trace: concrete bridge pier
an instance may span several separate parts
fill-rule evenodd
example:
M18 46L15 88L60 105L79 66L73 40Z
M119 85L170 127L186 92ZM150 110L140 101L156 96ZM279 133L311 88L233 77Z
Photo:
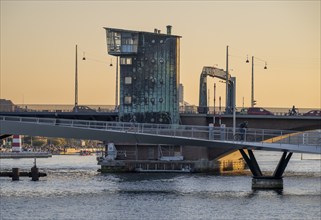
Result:
M271 176L265 176L257 177L253 176L252 181L252 189L283 189L283 179L282 177L278 178Z
M264 176L261 171L259 166L253 153L252 150L248 150L247 149L248 153L247 155L244 150L242 149L239 150L247 164L253 175L252 180L252 189L283 189L283 178L282 176L289 161L293 153L284 152L272 176Z
M35 164L31 169L31 175L32 181L38 181L39 179L39 175L40 177L39 172L38 166L37 168Z
M12 181L18 181L19 179L20 174L19 169L20 168L12 168Z

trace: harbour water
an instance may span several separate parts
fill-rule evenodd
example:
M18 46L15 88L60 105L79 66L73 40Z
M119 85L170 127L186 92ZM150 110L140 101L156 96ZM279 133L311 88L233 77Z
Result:
M156 173L102 174L96 171L99 167L94 156L59 155L44 159L37 159L37 165L41 172L46 172L48 176L42 177L36 183L27 177L21 177L19 181L13 181L7 177L0 177L0 219L22 220L51 219L55 220L84 219L193 219L321 219L321 159L315 160L315 156L304 155L301 161L301 154L293 154L284 175L284 189L280 191L267 190L255 191L251 190L251 174L229 175L185 174ZM281 154L276 152L254 151L263 172L272 172L276 166ZM33 159L0 159L1 171L8 171L13 167L17 167L24 171L29 171L33 163Z

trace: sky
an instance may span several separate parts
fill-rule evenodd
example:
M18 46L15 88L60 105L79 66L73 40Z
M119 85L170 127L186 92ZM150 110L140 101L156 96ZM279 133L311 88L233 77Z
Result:
M180 81L184 86L184 98L187 103L198 105L199 87L199 79L203 66L213 66L226 69L226 46L229 45L229 72L236 77L236 98L237 106L250 106L251 92L251 63L245 63L246 59L254 56L254 94L257 106L290 108L293 104L298 108L321 108L320 37L320 17L321 1L169 1L8 1L1 0L1 40L0 98L12 100L16 104L73 104L75 97L74 91L75 69L75 45L78 44L78 69L79 105L115 105L115 58L107 54L105 27L154 32L154 27L166 34L166 25L173 25L172 34L182 36L180 46ZM225 100L225 85L217 79L209 79L210 105L213 106L214 82L216 85L216 99ZM267 70L263 69L266 60ZM87 58L84 62L83 55Z

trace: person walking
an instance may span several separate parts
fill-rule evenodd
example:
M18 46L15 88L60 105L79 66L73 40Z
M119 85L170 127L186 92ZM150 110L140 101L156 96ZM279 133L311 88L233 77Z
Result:
M246 130L248 127L248 123L249 122L245 121L243 122L239 125L240 131L240 140L243 141L245 140Z

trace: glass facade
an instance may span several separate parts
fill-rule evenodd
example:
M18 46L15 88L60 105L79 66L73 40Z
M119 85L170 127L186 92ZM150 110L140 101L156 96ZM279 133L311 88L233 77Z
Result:
M121 121L133 121L149 123L168 123L179 124L179 96L178 92L179 86L179 43L180 37L172 35L149 32L140 32L116 29L106 28L107 34L107 41L108 53L111 55L120 56L120 96L119 117Z
M138 47L138 32L129 31L127 32L122 31L124 30L110 29L106 29L107 33L107 43L108 53L111 55L132 54L133 54L137 53Z

